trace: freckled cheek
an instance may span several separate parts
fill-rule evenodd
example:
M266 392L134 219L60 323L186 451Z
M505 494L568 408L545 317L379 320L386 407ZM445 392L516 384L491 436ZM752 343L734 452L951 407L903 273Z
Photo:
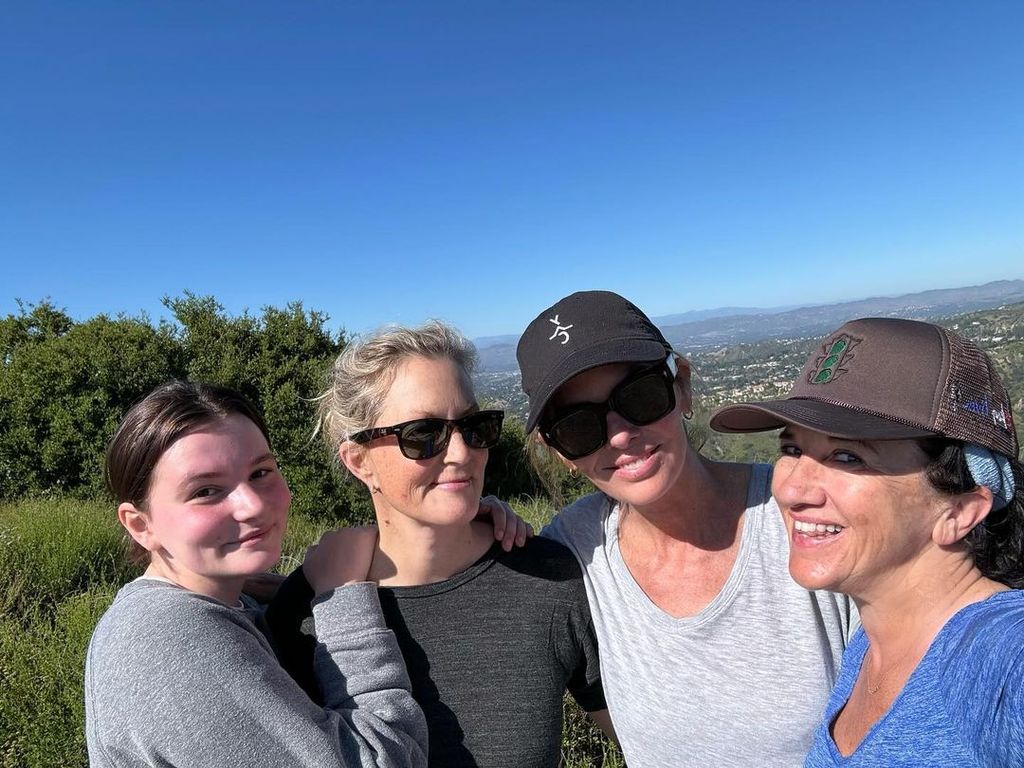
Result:
M424 494L431 488L437 477L437 472L428 467L424 468L414 466L406 469L398 478L400 487L404 496L410 498Z

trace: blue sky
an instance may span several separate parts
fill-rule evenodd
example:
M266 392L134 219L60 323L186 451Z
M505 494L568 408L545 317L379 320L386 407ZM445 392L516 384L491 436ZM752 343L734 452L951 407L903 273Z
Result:
M653 315L724 306L774 306L837 301L1024 276L1024 2L972 2L558 2L406 2L151 0L133 2L14 0L0 9L0 315L46 296L81 320L101 312L160 315L162 295L213 294L231 313L298 300L331 316L333 325L357 333L382 324L446 317L472 336L519 332L538 311L573 289L606 288L625 294Z

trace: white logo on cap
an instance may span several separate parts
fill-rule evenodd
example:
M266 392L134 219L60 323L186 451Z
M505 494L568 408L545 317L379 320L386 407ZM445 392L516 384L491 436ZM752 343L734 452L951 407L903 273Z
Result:
M553 340L557 337L562 336L561 344L566 344L569 340L568 329L573 328L572 324L561 326L558 314L552 319L547 320L556 326L556 328L549 340Z
M993 423L1001 427L1005 430L1009 428L1005 412L1001 406L998 410L992 408L991 413Z

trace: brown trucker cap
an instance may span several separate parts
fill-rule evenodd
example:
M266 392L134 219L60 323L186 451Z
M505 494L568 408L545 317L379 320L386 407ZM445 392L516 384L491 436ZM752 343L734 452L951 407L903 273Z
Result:
M811 354L788 395L784 399L728 405L716 410L709 424L719 432L758 432L793 424L836 437L861 440L883 440L941 436L975 444L1014 458L1019 454L1008 393L998 376L988 355L974 344L949 330L927 322L887 318L867 318L850 321L828 336Z

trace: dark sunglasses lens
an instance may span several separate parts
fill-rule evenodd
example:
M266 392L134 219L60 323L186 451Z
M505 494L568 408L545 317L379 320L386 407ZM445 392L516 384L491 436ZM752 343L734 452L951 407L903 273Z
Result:
M450 427L445 421L436 419L424 419L409 423L404 427L399 435L399 447L405 456L412 459L426 459L434 456L444 449L450 439Z
M605 427L605 417L588 408L584 408L567 414L550 426L549 433L549 441L565 458L572 459L580 458L594 452L604 444L606 438Z
M630 382L623 384L614 394L613 407L622 416L635 425L642 426L653 423L668 414L675 406L674 388L663 372L658 371L646 374Z
M461 420L461 431L466 444L474 448L490 448L497 444L501 434L503 419L503 412L483 412Z

